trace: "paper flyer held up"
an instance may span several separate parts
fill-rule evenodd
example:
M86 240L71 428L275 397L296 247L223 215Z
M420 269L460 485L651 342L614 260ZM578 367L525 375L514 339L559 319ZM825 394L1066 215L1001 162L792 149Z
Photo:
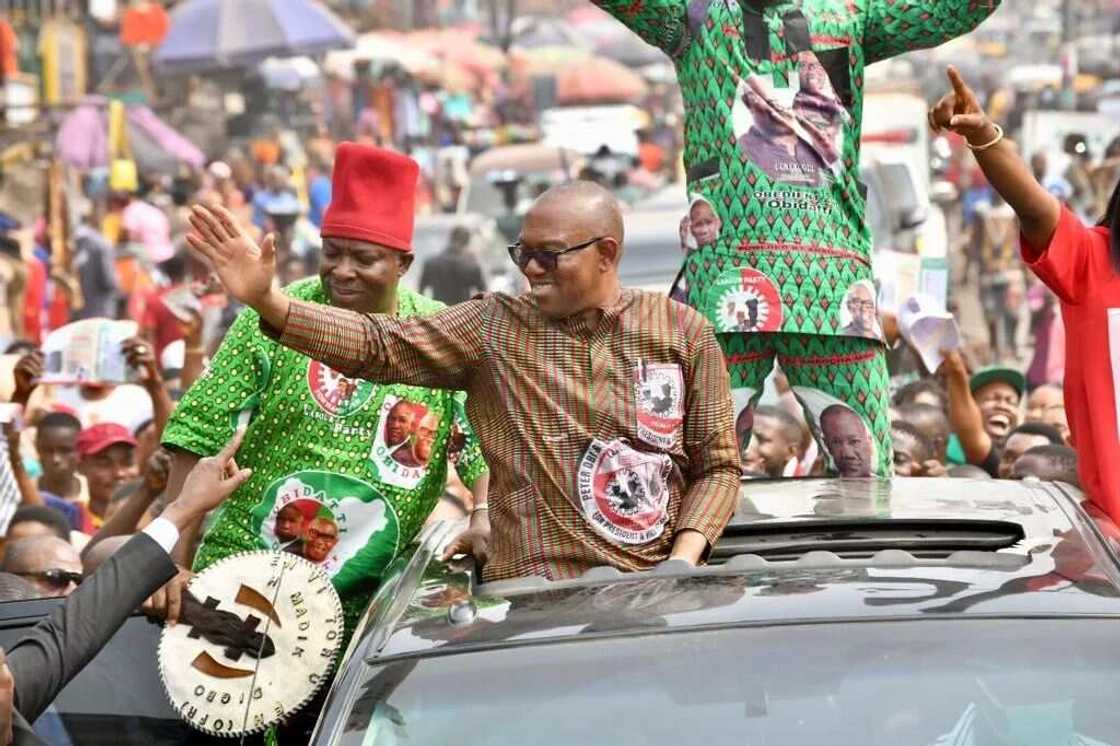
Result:
M66 325L50 333L46 338L42 347L44 358L44 372L39 382L50 384L81 384L96 383L115 384L131 382L137 379L136 371L128 365L122 349L122 342L138 334L138 325L131 321L120 321L99 318L83 320Z

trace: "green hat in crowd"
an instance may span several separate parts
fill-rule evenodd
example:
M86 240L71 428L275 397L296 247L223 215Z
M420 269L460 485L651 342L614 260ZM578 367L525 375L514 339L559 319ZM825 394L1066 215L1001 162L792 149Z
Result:
M1021 398L1026 390L1026 379L1024 374L1016 369L1001 367L989 367L979 371L970 378L970 388L973 393L982 388L992 383L999 382L1005 383L1013 387Z

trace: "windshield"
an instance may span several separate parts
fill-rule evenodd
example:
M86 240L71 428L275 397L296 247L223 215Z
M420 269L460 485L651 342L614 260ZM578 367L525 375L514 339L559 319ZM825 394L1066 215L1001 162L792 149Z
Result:
M563 643L402 661L375 668L354 703L337 746L391 746L466 743L500 746L594 744L637 746L678 746L686 744L877 746L968 744L972 746L1043 746L1120 743L1120 720L1113 702L1120 671L1116 621L935 620L927 621L813 625L672 634Z

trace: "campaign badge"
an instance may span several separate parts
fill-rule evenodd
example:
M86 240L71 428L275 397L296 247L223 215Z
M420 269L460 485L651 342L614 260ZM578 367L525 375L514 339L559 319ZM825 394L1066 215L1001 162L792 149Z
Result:
M781 330L783 319L783 308L779 292L771 280L760 271L750 268L740 268L721 276L713 286L709 295L711 306L709 316L719 333L762 333L777 332Z
M639 452L618 439L607 442L597 439L592 441L580 462L578 478L578 492L584 517L596 532L611 542L626 545L641 545L661 537L668 520L669 487L667 480L673 468L669 455Z
M673 449L681 440L684 415L684 381L680 366L675 364L656 364L638 363L635 372L635 392L638 426L638 436L641 441L665 450Z
M318 361L311 360L307 370L307 383L313 399L324 412L332 416L347 417L360 411L371 400L376 387L369 381L349 378Z
M184 593L180 623L163 628L158 655L160 675L171 704L182 720L197 730L216 736L236 737L257 733L282 722L305 706L329 679L343 640L343 615L340 600L325 570L292 554L260 551L236 554L221 560L194 577Z
M301 557L317 565L334 578L337 587L343 588L348 584L337 576L346 569L347 576L367 574L375 577L395 556L399 543L399 521L393 506L369 483L351 476L324 471L304 470L276 479L265 489L261 500L250 512L251 527L263 546Z
M379 413L379 421L370 454L370 459L380 481L407 490L415 489L427 475L442 421L441 413L431 409L424 403L392 395L384 397Z

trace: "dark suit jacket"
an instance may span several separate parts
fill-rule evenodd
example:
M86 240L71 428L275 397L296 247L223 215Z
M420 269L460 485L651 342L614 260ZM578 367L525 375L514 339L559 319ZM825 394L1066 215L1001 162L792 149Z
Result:
M140 604L174 576L178 570L166 552L146 534L137 534L81 584L66 601L7 652L8 663L15 681L14 746L37 746L43 743L29 727L51 703L68 682L90 662Z

